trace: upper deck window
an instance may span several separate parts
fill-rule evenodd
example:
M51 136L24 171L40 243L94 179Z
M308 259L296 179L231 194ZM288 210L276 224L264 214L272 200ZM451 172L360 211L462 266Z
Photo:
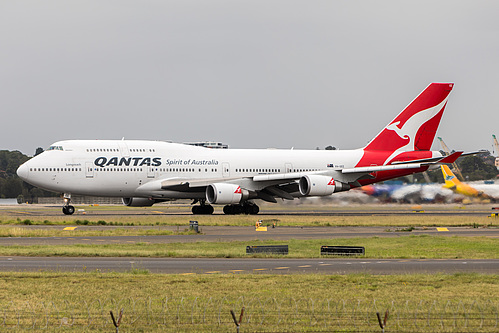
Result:
M48 151L53 150L58 150L62 151L64 150L62 146L51 146L47 149Z

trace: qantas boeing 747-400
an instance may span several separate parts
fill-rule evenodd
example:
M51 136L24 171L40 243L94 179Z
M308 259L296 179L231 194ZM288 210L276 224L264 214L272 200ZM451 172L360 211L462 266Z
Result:
M222 211L226 214L257 214L260 208L253 202L257 199L275 203L277 199L291 200L302 197L325 196L357 187L424 171L433 166L454 162L463 152L457 152L445 157L439 152L430 150L450 93L453 87L453 83L432 83L420 94L373 139L363 148L350 150L213 149L159 141L119 140L70 140L56 142L46 151L31 159L19 167L17 174L26 182L47 190L64 193L63 214L73 214L75 210L70 204L72 194L117 197L123 198L123 203L128 206L150 206L155 203L178 199L193 199L192 214L213 214L213 204L225 205Z

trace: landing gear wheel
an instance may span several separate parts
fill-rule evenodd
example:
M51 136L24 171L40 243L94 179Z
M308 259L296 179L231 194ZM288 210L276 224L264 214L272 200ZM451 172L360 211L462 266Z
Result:
M239 214L254 215L258 214L259 210L259 208L256 204L252 203L246 203L242 205L240 204L233 204L224 206L223 210L224 214L229 215L237 215Z
M243 210L243 208L241 205L237 204L236 205L232 204L230 205L228 205L224 206L223 210L224 214L229 215L233 215L242 214Z
M249 214L252 215L257 215L259 212L259 206L257 206L256 204L249 207L251 207Z
M213 214L214 210L213 206L209 205L201 205L197 206L193 206L192 209L192 213L195 215L209 215Z
M65 215L70 215L74 214L75 210L74 206L69 205L67 206L63 206L62 210Z
M255 215L259 213L259 208L256 204L252 203L246 203L242 206L243 212L244 214L251 215Z

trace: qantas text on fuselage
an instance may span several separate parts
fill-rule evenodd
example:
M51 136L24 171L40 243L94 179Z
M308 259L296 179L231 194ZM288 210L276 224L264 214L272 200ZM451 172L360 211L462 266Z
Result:
M122 140L70 140L56 142L46 151L23 164L18 170L18 175L27 182L48 190L64 193L65 203L62 210L66 214L72 214L75 208L70 205L71 194L121 197L127 206L150 206L158 202L179 199L193 199L193 214L211 214L214 210L213 205L224 205L223 211L227 214L256 214L259 210L255 200L274 202L278 199L289 200L302 197L330 195L337 192L423 171L443 163L453 163L463 152L457 152L449 156L442 156L439 152L430 150L450 93L453 87L453 83L432 83L386 126L363 148L352 150L330 150L224 149L215 149L158 141Z

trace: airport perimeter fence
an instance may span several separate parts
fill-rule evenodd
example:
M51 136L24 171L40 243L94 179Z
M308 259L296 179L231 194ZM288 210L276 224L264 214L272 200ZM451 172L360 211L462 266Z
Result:
M0 300L0 331L44 331L51 330L77 332L104 331L191 332L323 332L339 331L356 332L382 332L383 321L387 312L385 332L499 332L499 300L466 301L448 300L419 301L411 300L366 300L270 298L257 297L253 298L240 297L236 299L224 298L220 299L210 298L159 297L157 298L95 299L91 300L65 300L36 303L31 301L7 300ZM109 311L114 313L116 323L118 323L119 313L123 314L117 330ZM235 325L240 321L240 331ZM230 314L232 309L235 315Z

